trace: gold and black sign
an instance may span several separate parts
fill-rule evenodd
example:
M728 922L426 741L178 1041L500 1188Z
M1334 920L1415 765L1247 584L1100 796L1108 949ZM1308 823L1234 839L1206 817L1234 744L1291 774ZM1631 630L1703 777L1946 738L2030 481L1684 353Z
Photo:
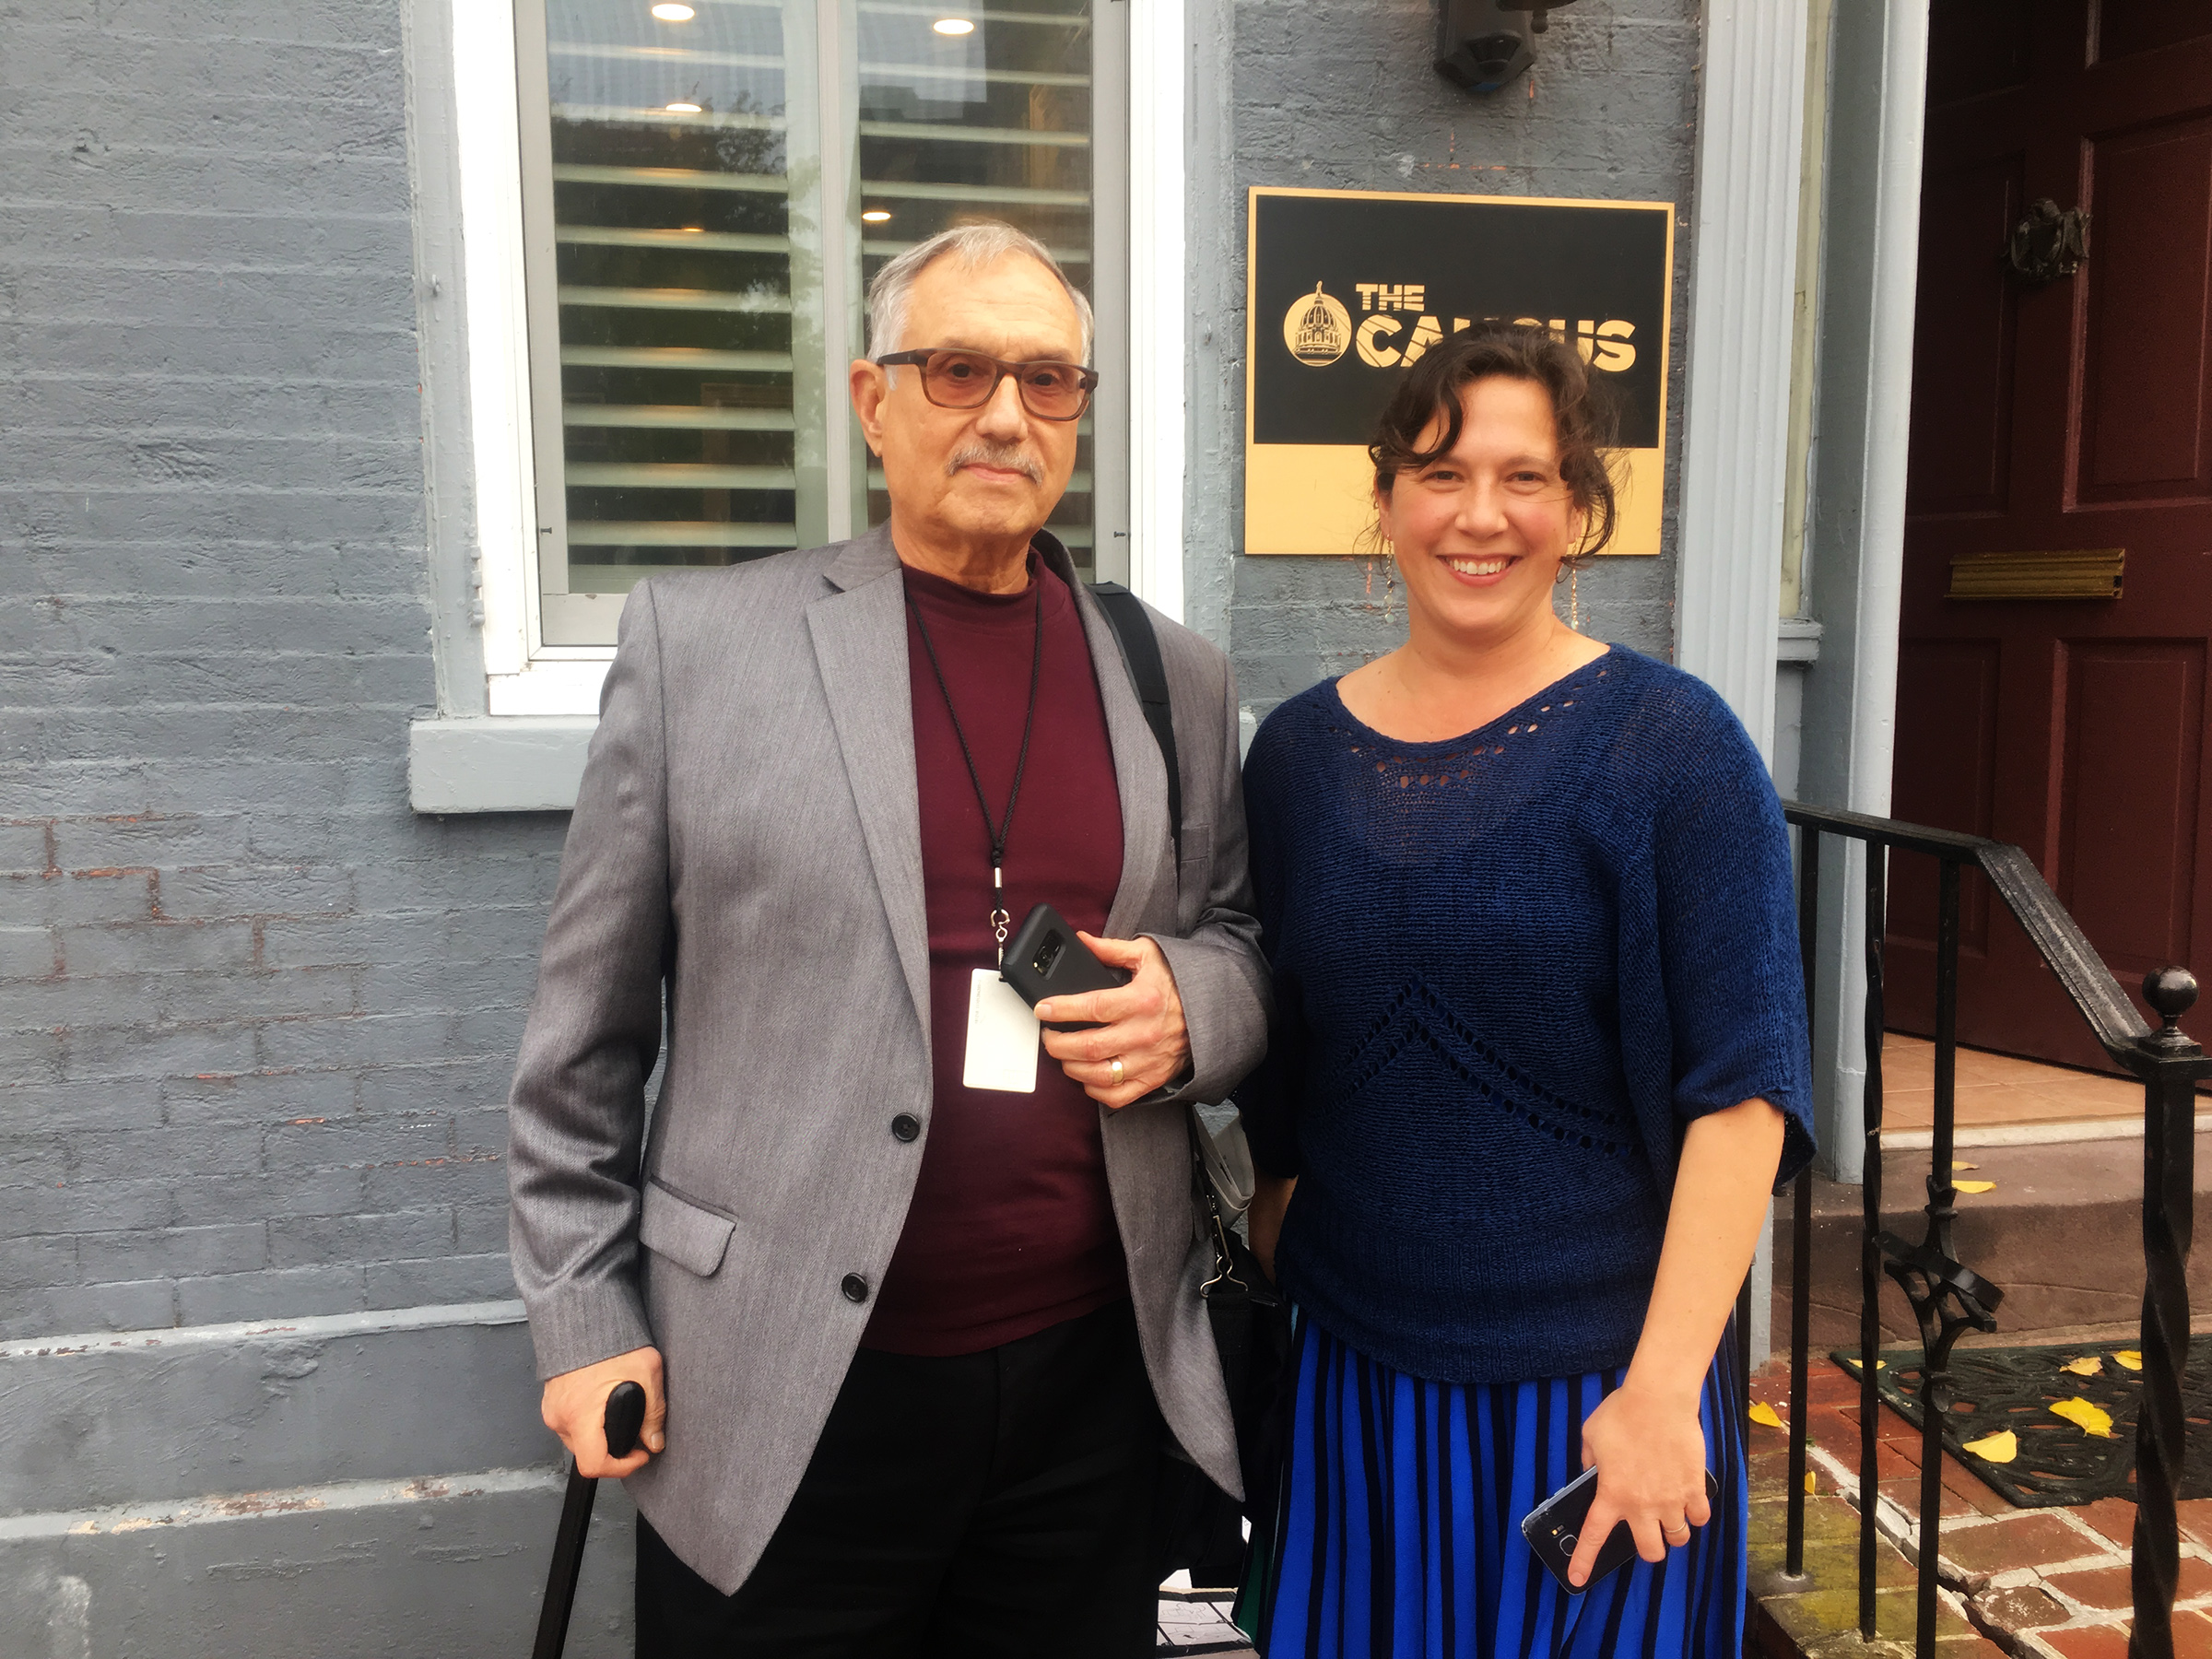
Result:
M1250 192L1248 245L1245 552L1353 553L1372 519L1371 474L1364 445L1403 369L1448 335L1479 319L1501 317L1547 327L1608 378L1622 412L1621 515L1611 553L1657 554L1663 500L1673 232L1673 204L1254 188Z

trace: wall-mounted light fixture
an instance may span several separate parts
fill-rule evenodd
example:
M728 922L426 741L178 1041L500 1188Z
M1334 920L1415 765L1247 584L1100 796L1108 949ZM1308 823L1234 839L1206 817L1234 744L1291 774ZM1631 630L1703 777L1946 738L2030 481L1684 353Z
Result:
M1572 0L1439 0L1439 39L1434 68L1446 78L1466 89L1482 92L1496 91L1519 76L1534 61L1533 36L1547 30L1548 12Z

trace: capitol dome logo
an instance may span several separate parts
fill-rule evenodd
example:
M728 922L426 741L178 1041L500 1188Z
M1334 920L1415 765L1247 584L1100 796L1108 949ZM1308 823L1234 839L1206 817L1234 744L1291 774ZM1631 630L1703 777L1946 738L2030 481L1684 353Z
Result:
M1286 346L1295 358L1311 366L1326 366L1340 358L1352 341L1352 327L1349 314L1343 304L1324 292L1320 282L1311 295L1301 295L1284 316L1283 334Z

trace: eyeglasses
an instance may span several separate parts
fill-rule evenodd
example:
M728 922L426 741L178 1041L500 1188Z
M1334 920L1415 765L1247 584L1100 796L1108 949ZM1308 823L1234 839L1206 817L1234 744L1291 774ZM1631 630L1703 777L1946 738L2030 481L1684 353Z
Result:
M947 408L977 408L990 402L1003 378L1014 376L1024 408L1035 418L1056 421L1072 421L1083 416L1100 378L1098 371L1071 363L1055 361L1006 362L978 352L948 348L925 348L888 354L874 360L881 366L914 365L920 367L923 389L930 403Z

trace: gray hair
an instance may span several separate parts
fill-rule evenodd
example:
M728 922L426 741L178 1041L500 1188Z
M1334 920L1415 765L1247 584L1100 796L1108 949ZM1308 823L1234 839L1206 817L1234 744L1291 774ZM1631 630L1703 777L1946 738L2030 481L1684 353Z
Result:
M923 270L942 257L951 257L962 270L972 272L1010 254L1024 254L1044 266L1061 285L1077 313L1082 337L1082 363L1088 365L1093 341L1093 312L1088 299L1075 288L1045 245L1025 232L1002 221L980 220L959 225L937 233L899 253L878 271L867 288L867 323L871 354L879 355L900 348L912 288Z

